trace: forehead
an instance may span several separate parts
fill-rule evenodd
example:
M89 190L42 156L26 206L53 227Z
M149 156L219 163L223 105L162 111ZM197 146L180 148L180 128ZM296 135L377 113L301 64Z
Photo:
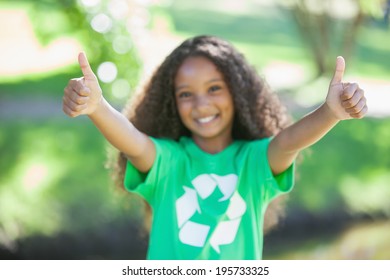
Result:
M207 58L202 56L197 56L195 57L190 57L185 59L179 68L176 75L176 81L182 79L199 77L206 76L210 78L222 78L222 74L213 62Z

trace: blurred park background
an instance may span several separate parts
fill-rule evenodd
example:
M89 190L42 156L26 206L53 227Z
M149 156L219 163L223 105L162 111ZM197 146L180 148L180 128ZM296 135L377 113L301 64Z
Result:
M352 120L341 123L322 140L303 154L298 167L295 189L288 197L285 216L277 228L265 237L264 259L390 259L390 49L389 0L111 0L0 0L0 259L144 259L148 240L140 229L142 223L141 202L114 187L106 163L107 155L113 151L87 117L69 118L62 113L62 93L69 79L82 76L77 64L77 52L85 50L100 81L107 99L120 111L137 86L176 45L189 36L204 34L218 35L232 42L258 70L278 93L295 119L302 117L323 102L333 70L336 56L343 55L346 59L346 81L357 81L365 89L369 108L369 115L364 120Z

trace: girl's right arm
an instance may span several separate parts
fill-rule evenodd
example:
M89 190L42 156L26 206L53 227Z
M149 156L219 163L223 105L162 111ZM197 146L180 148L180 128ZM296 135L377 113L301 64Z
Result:
M153 164L156 153L154 144L148 136L141 132L122 114L113 108L104 98L96 76L93 72L84 53L80 53L78 59L84 77L70 80L64 91L63 104L63 110L68 116L73 117L81 115L87 115L110 143L119 150L124 153L127 157L138 170L142 172L148 172Z

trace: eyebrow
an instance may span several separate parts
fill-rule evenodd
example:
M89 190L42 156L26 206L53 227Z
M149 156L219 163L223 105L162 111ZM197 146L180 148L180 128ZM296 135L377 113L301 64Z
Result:
M208 84L219 81L223 81L223 79L219 78L215 78L213 79L212 79L206 82L205 84ZM181 89L189 87L188 85L182 85L178 86L176 89L175 87L175 91L177 91Z

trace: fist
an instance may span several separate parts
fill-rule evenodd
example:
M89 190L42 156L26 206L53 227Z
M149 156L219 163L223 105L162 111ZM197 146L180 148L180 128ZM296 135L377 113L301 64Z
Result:
M64 89L63 104L63 110L67 115L71 117L75 117L81 115L89 115L93 113L97 108L103 99L102 95L102 91L100 87L96 76L93 72L90 66L86 56L84 53L80 53L78 57L78 61L82 72L83 73L83 77L70 80L68 84Z
M343 77L345 69L345 62L342 56L337 57L335 73L330 84L328 94L326 99L326 103L332 112L335 117L339 120L343 120L355 118L359 119L364 117L368 109L364 92L357 83L349 83L343 82Z

